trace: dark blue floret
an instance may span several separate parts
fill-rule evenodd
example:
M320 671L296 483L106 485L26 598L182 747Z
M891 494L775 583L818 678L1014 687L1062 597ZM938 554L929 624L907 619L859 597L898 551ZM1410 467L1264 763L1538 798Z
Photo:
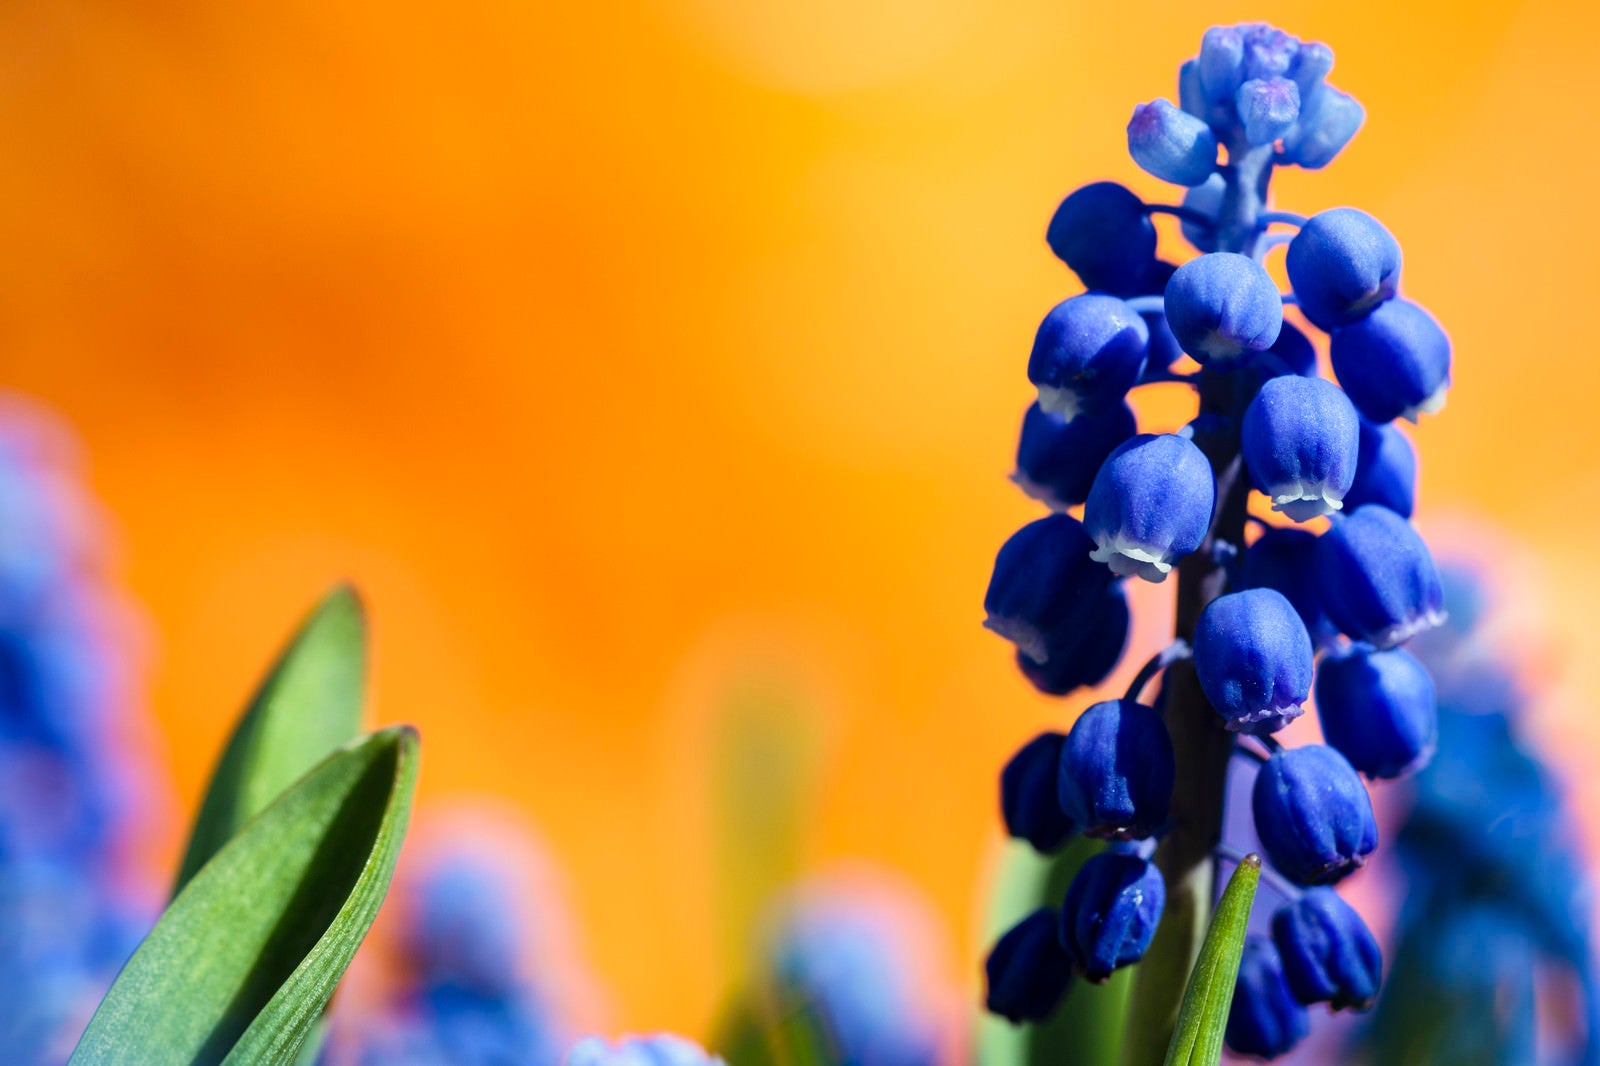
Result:
M1077 632L1094 612L1109 581L1107 573L1089 556L1095 545L1079 522L1070 516L1058 514L1028 524L1011 537L999 551L984 603L988 616L984 625L1012 642L1038 663L1049 662L1049 644Z
M1250 257L1230 252L1217 252L1200 256L1180 266L1165 289L1165 307L1168 323L1184 351L1200 362L1233 359L1246 352L1266 350L1277 340L1283 321L1281 298L1274 283L1260 263Z
M1010 837L1027 841L1039 852L1048 854L1059 849L1074 832L1073 822L1063 810L1058 797L1058 783L1064 734L1047 731L1030 741L1006 764L1001 776L1001 805L1004 824Z
M1358 644L1347 651L1325 657L1319 667L1315 687L1318 715L1326 742L1342 753L1356 769L1371 778L1394 778L1411 773L1430 760L1437 740L1437 709L1433 680L1425 667L1403 649L1377 651Z
M1074 191L1059 205L1048 226L1046 240L1053 252L1077 274L1086 288L1119 294L1135 292L1156 252L1157 234L1139 197L1116 182L1096 182Z
M1060 750L1058 785L1058 807L1089 836L1121 840L1146 838L1163 829L1168 819L1175 775L1175 755L1166 727L1156 710L1127 699L1100 702L1085 710L1073 725Z
M1377 844L1377 830L1369 796L1356 771L1340 753L1324 744L1277 751L1260 770L1253 789L1252 808L1256 829L1269 861L1283 875L1301 886L1334 883L1363 865Z
M1393 647L1443 621L1441 582L1427 545L1403 517L1374 503L1357 508L1320 538L1314 558L1322 604L1330 619L1349 637L1382 648Z
M1225 1032L1225 1045L1233 1054L1269 1059L1284 1055L1309 1034L1309 1017L1304 1007L1294 999L1285 979L1282 961L1275 946L1265 936L1251 935L1246 938Z
M1121 299L1098 293L1088 293L1065 300L1050 311L1037 331L1028 367L1028 379L1038 388L1040 408L1070 418L1080 412L1099 413L1113 409L1136 382L1145 365L1150 332L1139 314Z
M1131 620L1125 591L1120 582L1111 585L1097 599L1082 624L1051 635L1045 646L1046 659L1043 663L1037 662L1019 649L1015 658L1022 673L1041 693L1053 696L1066 696L1080 688L1096 686L1106 679L1121 658L1127 642Z
M1089 859L1074 877L1063 903L1060 934L1062 942L1076 970L1089 980L1098 983L1107 980L1115 969L1137 962L1147 950L1161 917L1165 902L1165 882L1155 865L1135 855L1107 852Z
M1332 369L1358 409L1369 420L1382 423L1401 417L1414 422L1420 413L1435 413L1443 407L1450 380L1451 352L1448 337L1428 313L1412 302L1398 298L1386 301L1359 322L1333 332L1331 344Z
M1329 1003L1333 1010L1345 1009L1366 1010L1374 1003L1381 983L1381 953L1376 940L1359 915L1332 888L1320 887L1307 890L1300 899L1276 911L1272 921L1272 936L1282 961L1284 976L1293 995L1303 1004Z
M1059 917L1051 908L1040 908L1005 933L989 954L985 966L987 985L986 1007L989 1011L1014 1023L1043 1020L1053 1012L1065 993L1071 978L1071 960L1059 941Z
M1194 663L1199 682L1209 702L1226 721L1227 729L1257 735L1273 733L1303 713L1303 704L1311 692L1314 648L1303 622L1287 598L1270 588L1254 588L1217 597L1204 609L1195 630Z
M1219 145L1213 132L1203 120L1187 113L1167 100L1159 99L1147 104L1137 105L1127 127L1128 146L1132 158L1145 171L1165 181L1184 186L1200 185L1215 171Z
M1359 453L1355 477L1345 499L1346 507L1353 508L1371 503L1383 506L1405 518L1410 518L1414 509L1417 463L1414 451L1402 432L1391 423L1378 424L1362 420Z
M1162 582L1177 559L1199 548L1209 527L1215 500L1215 483L1208 459L1191 441L1173 434L1142 434L1120 445L1103 463L1090 490L1085 509L1085 529L1097 546L1090 557L1109 566L1118 575L1135 574L1151 582Z
M1292 240L1287 251L1286 268L1303 314L1316 326L1328 332L1358 322L1396 294L1403 257L1398 242L1378 221L1364 212L1351 208L1335 208L1312 216Z
M1069 420L1047 412L1034 403L1025 414L1012 479L1026 494L1054 510L1066 510L1085 501L1099 467L1116 447L1136 434L1137 428L1134 412L1123 402L1098 415L1082 414Z
M1352 404L1339 387L1319 378L1284 376L1267 381L1245 411L1241 433L1242 453L1255 488L1271 497L1273 509L1298 522L1338 511L1353 482L1358 462L1360 420Z
M1315 347L1302 331L1285 320L1277 340L1266 351L1282 364L1282 369L1273 366L1271 376L1275 376L1284 370L1302 377L1318 377L1317 353Z
M1313 561L1318 536L1306 530L1291 528L1273 528L1265 531L1244 553L1243 581L1245 588L1270 588L1285 596L1299 615L1316 647L1325 647L1337 636L1338 630L1328 618L1321 604Z
M1246 139L1253 147L1270 144L1284 136L1293 126L1299 114L1300 104L1299 90L1296 84L1287 78L1274 76L1253 78L1242 85L1237 95L1236 103L1239 117L1244 126Z

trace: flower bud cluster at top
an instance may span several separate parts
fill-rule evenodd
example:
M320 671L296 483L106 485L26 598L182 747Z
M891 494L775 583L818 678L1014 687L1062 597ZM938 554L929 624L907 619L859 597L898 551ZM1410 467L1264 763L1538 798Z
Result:
M1221 825L1220 812L1173 811L1174 787L1192 753L1174 745L1171 723L1197 712L1261 764L1253 794L1254 825L1270 869L1300 890L1247 952L1238 993L1246 1000L1366 1008L1376 995L1380 968L1375 940L1330 886L1361 867L1378 842L1372 809L1363 780L1404 776L1428 761L1437 727L1429 673L1400 645L1443 620L1440 580L1427 547L1410 525L1416 473L1412 448L1391 422L1439 410L1450 380L1450 343L1426 310L1399 296L1401 247L1381 224L1362 211L1340 207L1307 217L1268 210L1268 184L1274 166L1324 167L1352 137L1364 118L1359 104L1326 83L1333 53L1261 23L1212 28L1179 76L1179 101L1139 105L1126 129L1131 157L1152 175L1188 188L1181 206L1148 205L1124 186L1100 181L1069 194L1049 223L1047 243L1089 290L1055 305L1040 324L1027 367L1038 400L1025 415L1014 481L1053 512L1022 528L999 551L985 600L988 627L1013 643L1020 670L1038 690L1058 697L1104 681L1121 657L1131 627L1123 579L1204 581L1203 608L1173 646L1154 658L1124 698L1094 704L1064 733L1047 733L1026 744L1002 773L1002 810L1010 834L1051 853L1078 832L1114 842L1081 869L1057 912L1036 912L1000 939L988 962L990 1010L1017 1021L1051 1013L1075 973L1094 982L1143 957L1161 920L1167 890L1156 842L1181 818ZM1126 395L1145 383L1187 381L1198 393L1199 415L1179 433L1140 433ZM1139 702L1155 674L1188 655L1207 708ZM1174 214L1200 255L1178 266L1158 260L1153 215ZM1272 1058L1297 1036L1245 1021L1229 1028L1235 1051ZM1271 736L1301 714L1314 689L1325 742L1285 751ZM1288 304L1328 340L1337 385L1319 376L1316 346L1284 314ZM1243 494L1252 488L1276 517L1247 543ZM1292 295L1281 294L1261 261L1283 243ZM1172 369L1183 353L1199 365L1191 374Z

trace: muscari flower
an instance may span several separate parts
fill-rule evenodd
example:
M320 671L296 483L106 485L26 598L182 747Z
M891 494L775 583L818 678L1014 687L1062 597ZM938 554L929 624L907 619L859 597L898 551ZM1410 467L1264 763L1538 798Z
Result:
M1039 663L1020 648L1015 655L1019 669L1038 691L1051 696L1065 696L1080 688L1096 686L1109 675L1120 659L1128 639L1131 621L1126 594L1120 583L1115 583L1103 591L1079 625L1051 634L1045 645L1046 661Z
M1271 498L1273 508L1295 521L1304 521L1338 511L1353 482L1358 463L1360 419L1350 401L1339 387L1319 378L1284 376L1267 381L1245 411L1241 432L1242 453L1254 486Z
M1155 258L1157 234L1139 197L1122 185L1110 181L1093 183L1078 189L1063 200L1048 225L1046 240L1053 252L1076 273L1087 289L1119 294L1135 292L1144 279L1150 263Z
M1311 217L1290 242L1285 265L1301 310L1313 324L1328 332L1359 322L1396 293L1402 261L1401 248L1391 234L1370 215L1352 208L1334 208Z
M1435 413L1443 408L1450 381L1451 355L1449 339L1427 311L1409 301L1397 298L1385 301L1359 321L1333 331L1330 350L1333 368L1343 388L1362 415L1373 422L1388 422L1400 417L1415 422L1421 413Z
M709 1054L691 1041L672 1034L662 1033L642 1036L625 1036L611 1043L598 1036L590 1036L579 1041L570 1048L564 1060L564 1066L725 1066L723 1059Z
M1107 981L1113 970L1136 962L1144 955L1160 921L1165 903L1165 883L1156 865L1136 855L1108 852L1090 858L1077 872L1062 903L1061 940L1076 970L1093 983Z
M1099 702L1084 711L1074 723L1060 749L1058 788L1059 807L1086 835L1119 840L1147 838L1159 831L1167 821L1174 783L1175 757L1171 741L1161 716L1149 707L1128 699Z
M1120 445L1103 463L1091 488L1084 512L1084 528L1096 544L1090 558L1107 564L1118 575L1135 574L1151 582L1162 582L1177 559L1199 548L1209 528L1215 501L1215 483L1208 459L1192 442L1174 434L1142 434Z
M1014 1023L1042 1020L1052 1013L1067 989L1072 977L1072 961L1060 942L1059 917L1052 908L1039 908L1005 933L988 955L985 965L987 987L986 1004L988 1010Z
M1206 123L1164 99L1159 99L1150 103L1137 105L1127 128L1128 147L1133 160L1145 171L1161 179L1178 185L1195 186L1203 183L1215 171L1219 145L1215 135Z
M1244 588L1271 588L1283 595L1296 610L1316 648L1326 647L1337 636L1338 630L1328 618L1321 602L1313 561L1318 539L1317 535L1305 529L1280 527L1266 529L1244 553L1242 576Z
M1136 419L1133 412L1124 401L1099 414L1081 414L1070 419L1046 411L1035 402L1024 416L1012 479L1027 495L1061 512L1084 502L1100 465L1116 447L1137 433Z
M1318 669L1315 687L1318 715L1326 742L1344 755L1357 770L1372 778L1394 778L1411 773L1430 759L1437 740L1437 716L1434 684L1426 668L1403 649L1380 651L1358 645L1325 658Z
M1321 601L1330 619L1348 636L1381 648L1393 647L1443 621L1441 582L1427 546L1404 518L1377 504L1360 506L1319 538L1314 558Z
M1305 626L1289 599L1271 588L1254 588L1217 597L1203 611L1195 629L1194 666L1206 698L1224 719L1229 730L1259 735L1275 732L1301 714L1312 685L1314 648Z
M1038 388L1039 406L1045 411L1071 419L1081 412L1090 414L1110 411L1137 381L1145 365L1150 334L1142 317L1120 298L1099 293L1086 293L1061 302L1047 314L1037 332L1028 365L1028 379Z
M1269 349L1279 335L1283 319L1281 298L1274 283L1260 263L1248 256L1230 252L1215 252L1197 257L1179 267L1168 283L1163 298L1168 323L1184 351L1200 362L1235 359L1247 352Z
M1021 748L1006 765L1001 774L1001 805L1003 821L1009 835L1026 841L1042 854L1058 850L1074 832L1074 823L1063 809L1058 796L1058 780L1061 772L1062 750L1065 734L1046 732L1034 738Z
M1276 948L1267 937L1252 934L1245 939L1234 994L1225 1031L1225 1045L1235 1054L1270 1059L1284 1055L1309 1034L1309 1019L1306 1009L1294 998L1285 979L1283 963Z
M1410 518L1414 509L1417 463L1414 451L1402 432L1391 423L1377 424L1362 419L1359 452L1355 475L1344 501L1351 509L1369 503L1381 505L1405 518Z
M1007 540L998 554L984 603L987 616L984 625L1017 645L1018 649L1039 664L1049 662L1052 640L1077 632L1099 604L1109 580L1103 568L1095 566L1090 554L1096 547L1081 523L1067 515L1055 514L1028 524Z
M1278 910L1272 918L1272 937L1281 959L1284 977L1292 993L1302 1004L1329 1003L1334 1010L1349 1008L1366 1011L1375 1000L1381 983L1381 953L1375 938L1357 913L1332 888L1320 887L1307 890L1299 899Z
M1325 745L1310 745L1275 752L1260 770L1253 789L1252 808L1256 829L1269 862L1283 875L1299 885L1331 884L1359 868L1377 845L1377 830L1370 799L1356 771L1338 751Z

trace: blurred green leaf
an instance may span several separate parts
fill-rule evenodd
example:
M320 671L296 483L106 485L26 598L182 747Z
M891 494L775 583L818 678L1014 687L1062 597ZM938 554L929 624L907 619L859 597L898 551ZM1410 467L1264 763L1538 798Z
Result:
M814 1005L801 998L768 989L760 995L746 995L734 1003L721 1020L711 1047L725 1061L736 1066L840 1066L841 1059L830 1037L825 1023Z
M1260 878L1260 858L1251 854L1237 866L1215 910L1179 1008L1176 1030L1165 1060L1166 1066L1214 1066L1220 1061L1225 1030L1254 898Z
M350 586L339 586L327 595L302 624L253 697L220 758L199 810L173 890L174 896L238 829L328 754L360 735L366 661L366 619L358 593Z
M1120 970L1103 986L1076 981L1054 1014L1045 1022L1016 1025L985 1013L978 1023L977 1066L1100 1066L1117 1061L1132 971ZM1007 929L1040 906L1059 907L1070 882L1084 862L1105 848L1102 843L1080 837L1055 857L1042 857L1023 841L1008 841L991 893L984 948L985 952Z
M417 770L418 736L410 727L396 727L366 736L327 758L225 844L180 893L123 970L94 1015L70 1061L70 1066L213 1066L291 1066L376 915L390 882L410 810Z

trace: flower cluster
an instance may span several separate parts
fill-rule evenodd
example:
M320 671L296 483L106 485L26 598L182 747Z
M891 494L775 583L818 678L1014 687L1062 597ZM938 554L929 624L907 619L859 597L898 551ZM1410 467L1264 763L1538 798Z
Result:
M1148 205L1124 186L1100 181L1069 194L1050 222L1046 241L1088 290L1053 307L1037 331L1027 370L1038 400L1024 418L1014 481L1054 512L1022 528L1000 549L985 599L988 627L1013 643L1023 673L1039 691L1058 696L1104 681L1120 658L1130 629L1124 578L1160 583L1179 572L1178 642L1152 659L1123 698L1089 706L1065 734L1047 733L1026 744L1002 773L1002 810L1009 833L1049 853L1078 833L1114 842L1079 871L1058 911L1036 912L1000 939L988 961L990 1010L1017 1021L1047 1016L1075 973L1095 982L1144 955L1159 924L1176 854L1163 840L1182 825L1220 845L1221 811L1183 806L1224 792L1220 781L1175 797L1175 782L1229 772L1172 741L1200 730L1228 732L1232 749L1261 763L1252 796L1255 832L1272 870L1297 887L1267 936L1249 943L1228 1040L1235 1051L1269 1058L1289 1048L1303 1028L1285 1014L1315 1003L1364 1009L1376 995L1380 967L1373 935L1330 887L1363 865L1378 839L1363 778L1397 778L1425 764L1435 743L1435 695L1426 669L1400 645L1443 620L1441 582L1427 547L1411 526L1416 459L1393 421L1439 410L1450 380L1450 343L1428 312L1399 295L1402 254L1394 237L1367 213L1340 207L1307 217L1268 209L1267 190L1275 166L1324 167L1361 126L1361 106L1326 82L1333 53L1261 23L1211 29L1180 75L1178 107L1164 99L1137 107L1126 131L1132 159L1154 176L1188 188L1181 206ZM1180 381L1196 390L1198 415L1178 432L1140 432L1127 396L1143 384ZM1153 215L1176 215L1199 255L1175 267L1158 259ZM1301 714L1313 692L1326 743L1283 749L1272 736ZM1325 335L1337 384L1320 377L1316 345L1284 315L1287 306ZM1263 261L1284 244L1290 293L1281 293ZM1166 671L1156 707L1139 701L1145 686ZM1174 369L1181 354L1197 368Z

